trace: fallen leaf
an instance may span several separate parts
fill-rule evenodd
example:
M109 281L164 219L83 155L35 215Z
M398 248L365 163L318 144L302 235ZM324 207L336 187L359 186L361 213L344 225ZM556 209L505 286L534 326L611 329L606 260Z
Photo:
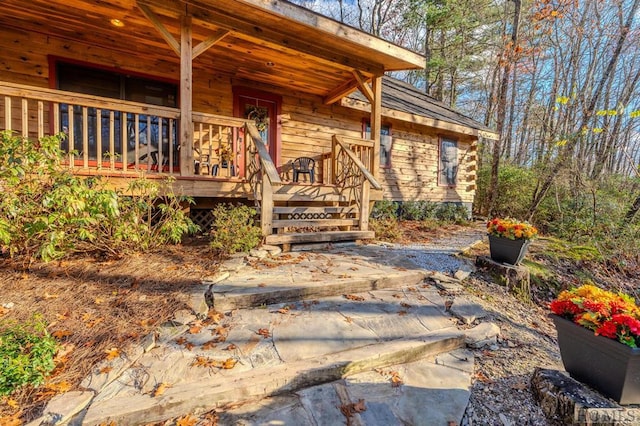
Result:
M400 310L399 312L398 310L398 315L400 316L404 316L407 315L407 311L405 310Z
M393 372L391 377L391 381L392 387L398 387L404 383L397 372Z
M210 350L216 347L217 342L218 344L217 340L213 340L206 342L200 346L204 350Z
M103 422L98 425L100 426L116 426L118 425L114 422L116 421L110 421L109 423Z
M20 413L20 412L10 416L6 416L0 417L0 426L21 426L22 422L19 417Z
M408 287L407 290L412 292L416 292L418 291L417 288L413 287Z
M207 318L208 320L214 323L219 323L224 316L224 314L220 312L211 309L208 311Z
M9 310L1 306L0 307L0 316L2 316L9 312Z
M401 294L396 293L392 295L392 297L397 298L399 299L405 297Z
M52 336L57 339L63 339L63 338L71 336L73 333L69 330L59 330L52 333Z
M139 322L139 323L141 326L146 328L152 325L152 320L150 319L144 319Z
M67 392L71 389L71 385L69 382L65 381L60 381L62 382L54 383L47 383L46 385L46 389L57 393L63 393Z
M345 321L348 323L352 323L353 321L353 319L351 317L347 316L345 316Z
M364 297L356 295L350 294L347 294L343 295L343 297L349 300L356 301L364 301L365 299Z
M356 267L350 267L349 269L353 271L356 271L360 268Z
M405 308L410 308L413 307L409 304L405 302L403 302L399 305Z
M358 402L353 404L353 408L355 412L360 413L366 411L366 407L365 404L364 399L359 399L359 401Z
M108 360L112 360L120 356L120 350L117 348L110 348L112 349L105 350L105 352L107 355L106 359Z
M271 336L269 330L264 328L260 328L256 333L259 335L263 336L264 339L268 338Z
M68 311L64 312L66 313L60 314L56 314L56 318L59 320L64 320L68 319L71 315L72 314Z
M175 343L179 345L184 345L187 341L188 340L184 337L182 336L174 340Z
M176 420L176 426L195 426L198 421L198 419L190 415L186 415L181 417Z
M526 383L520 382L522 383L517 383L513 385L512 386L513 389L520 390L525 390L529 388L529 385Z
M100 374L107 374L112 371L113 368L108 366L102 367L99 371Z
M222 369L230 369L234 368L237 362L237 360L232 358L228 358L230 359L225 360L222 365Z
M163 383L158 384L152 393L152 397L156 397L160 396L165 393L167 389L171 387L171 385L167 383L161 382Z
M288 307L284 307L279 309L273 312L283 314L287 314L289 313L289 309Z
M234 344L232 343L227 346L227 347L222 350L224 350L229 351L234 350L238 347Z
M493 383L493 380L492 380L485 374L481 371L479 371L475 373L475 378L480 381L485 383L489 384Z
M202 330L202 326L200 325L194 325L190 327L188 331L191 334L197 334Z
M267 286L265 283L261 283L257 285L259 286L257 287L259 287L263 288Z
M7 398L4 402L10 407L14 409L18 409L19 407L19 403L15 400L11 398Z
M184 344L184 346L187 350L191 351L195 346L193 343L189 342L188 342Z
M94 301L95 304L98 305L99 305L104 302L104 299L100 298L96 298Z

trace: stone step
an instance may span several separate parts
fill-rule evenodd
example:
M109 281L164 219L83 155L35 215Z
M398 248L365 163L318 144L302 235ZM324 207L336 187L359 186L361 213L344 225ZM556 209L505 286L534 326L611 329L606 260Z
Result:
M214 308L219 311L227 311L241 308L258 307L265 305L315 299L317 298L342 295L348 293L356 293L391 288L397 288L421 284L427 276L427 272L420 270L389 272L378 275L372 275L359 278L349 278L337 279L330 282L303 282L275 287L237 284L232 282L225 282L213 285ZM205 285L191 293L190 301L193 311L199 313L205 313L208 308L205 303L205 293L209 286Z
M134 394L123 397L94 401L82 418L82 424L92 425L113 422L117 424L138 425L161 421L189 413L198 414L231 404L237 405L250 401L256 401L268 396L286 394L381 368L414 362L430 356L462 348L464 344L464 335L452 327L427 334L418 339L404 339L374 344L303 360L250 370L228 377L203 375L198 381L180 383L166 389L164 393L155 397L149 394ZM439 387L434 382L430 387Z

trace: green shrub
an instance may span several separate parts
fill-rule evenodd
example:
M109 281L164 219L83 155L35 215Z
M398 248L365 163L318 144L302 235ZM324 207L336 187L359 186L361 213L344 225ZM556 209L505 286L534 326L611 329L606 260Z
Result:
M386 218L382 219L371 219L369 223L370 229L375 232L376 239L380 240L393 242L400 238L401 232L397 219L391 218Z
M454 203L441 203L435 211L435 218L439 220L439 221L456 223L457 224L467 224L469 221L469 212L465 206Z
M210 247L223 255L227 255L238 252L244 252L256 247L261 242L262 234L260 227L255 225L256 210L247 206L243 205L234 206L230 204L220 204L212 211L214 218L212 225Z
M398 212L398 203L388 200L381 200L375 202L372 210L371 211L370 217L376 219L384 219L397 218Z
M416 220L421 221L430 218L435 218L438 207L438 203L426 201L409 201L401 203L399 211L400 209L399 217L403 220Z
M127 252L159 247L167 243L177 243L185 233L195 232L198 228L183 211L182 203L192 201L174 196L167 188L162 193L159 185L143 179L133 181L125 192L108 188L105 181L100 178L85 178L72 175L69 170L60 166L64 153L59 149L61 137L45 137L36 142L4 131L0 133L0 187L4 195L0 200L0 251L13 256L18 255L49 260L61 258L75 252L96 252L102 254L121 255Z
M46 325L40 317L37 316L30 322L20 324L6 321L0 323L0 395L8 395L20 387L26 385L38 386L43 383L45 379L55 366L54 357L56 350L56 340L46 332Z

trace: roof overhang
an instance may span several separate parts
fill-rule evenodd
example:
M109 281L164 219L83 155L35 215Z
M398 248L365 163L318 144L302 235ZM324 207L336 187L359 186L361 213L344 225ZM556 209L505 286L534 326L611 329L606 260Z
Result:
M493 140L498 140L499 134L492 132L458 124L443 120L434 119L425 115L421 115L397 110L386 107L382 107L381 112L382 116L385 117L418 125L429 127L443 131L461 134L476 138L481 137ZM366 112L371 112L371 105L367 102L345 97L341 99L341 105L350 108Z
M175 54L178 45L166 41L171 38L180 41L181 17L186 14L191 16L194 52L194 76L203 68L208 75L228 77L237 82L253 81L319 95L327 99L355 90L358 85L358 75L366 81L390 71L424 68L425 60L421 55L291 3L279 0L115 0L105 1L83 0L3 0L4 13L0 15L0 26L22 32L34 32L61 39L65 42L72 41L107 49L113 53L111 66L120 67L119 58L134 55L140 60L160 64L175 73L179 70L179 55ZM121 20L126 26L117 29L108 23L113 17ZM87 60L72 48L69 53L71 59Z

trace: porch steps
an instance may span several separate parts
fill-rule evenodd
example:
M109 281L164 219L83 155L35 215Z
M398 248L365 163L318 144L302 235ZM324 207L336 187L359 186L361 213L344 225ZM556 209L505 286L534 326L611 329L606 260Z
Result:
M323 243L353 241L374 238L375 234L371 231L359 229L360 221L360 209L348 192L341 195L340 189L334 186L306 185L285 184L273 190L273 216L271 222L271 227L274 233L265 237L266 243L273 245L284 245L287 249L292 244Z

